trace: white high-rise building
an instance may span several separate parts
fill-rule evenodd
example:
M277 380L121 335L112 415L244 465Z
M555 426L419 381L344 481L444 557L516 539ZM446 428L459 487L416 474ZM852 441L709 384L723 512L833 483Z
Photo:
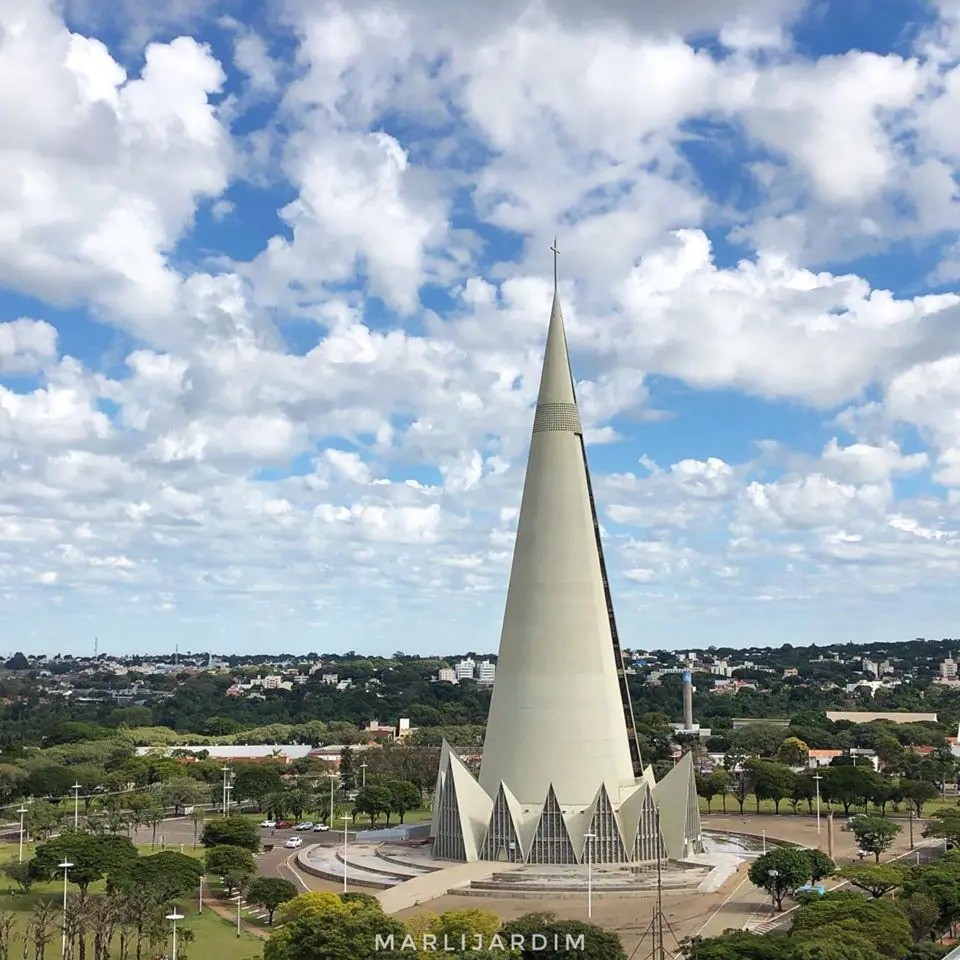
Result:
M946 679L957 679L958 665L951 655L941 662L940 667L940 676Z
M692 758L689 752L658 784L641 759L610 592L558 296L555 290L517 531L479 778L475 779L448 744L443 745L434 801L432 831L434 855L442 859L469 861L481 859L563 864L584 863L590 835L593 863L625 863L684 857L703 849Z
M496 676L496 664L488 660L484 660L477 663L476 677L479 684L484 685L490 685L494 684Z
M458 680L475 678L476 664L472 658L465 658L454 665L455 667L456 676Z
M449 667L443 667L438 670L438 681L449 683L457 683L458 679L456 670Z

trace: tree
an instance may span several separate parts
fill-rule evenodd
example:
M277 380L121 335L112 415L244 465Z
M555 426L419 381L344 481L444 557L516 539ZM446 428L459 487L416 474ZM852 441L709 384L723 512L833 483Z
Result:
M901 831L902 827L885 817L872 817L860 816L851 821L851 829L857 840L860 849L875 855L876 862L879 863L880 855L892 845L896 837Z
M4 911L0 911L0 960L9 960L10 949L12 945L12 934L13 928L16 922L16 918L14 914Z
M407 931L401 922L385 914L375 898L345 899L331 893L308 893L296 897L280 906L278 916L279 925L264 946L264 960L364 960L371 956L376 936L387 938L392 937L398 950Z
M172 851L163 851L152 855L138 858L110 875L109 888L123 890L129 894L149 898L164 906L189 894L197 888L199 880L203 873L203 867L197 859Z
M716 793L715 785L708 776L696 774L695 779L697 794L705 800L707 805L707 813L711 812L710 809L712 800Z
M385 787L369 785L360 789L354 802L354 817L358 814L365 814L369 816L372 828L375 821L382 813L389 813L391 805L391 794Z
M910 948L912 937L909 922L893 901L885 899L867 899L851 891L834 891L804 903L796 911L789 939L808 937L815 941L833 940L842 941L853 935L865 938L883 956L896 960L903 957Z
M850 807L856 804L866 804L876 785L878 778L874 771L851 765L826 767L822 783L823 792L829 800L840 802L843 806L845 815L849 815Z
M686 960L788 960L787 938L771 937L737 930L733 930L714 937L706 938L694 937L681 943L681 949Z
M589 923L571 920L560 920L551 912L527 914L504 924L498 933L505 946L509 946L511 936L518 935L522 937L523 947L518 951L522 960L569 960L574 955L580 960L627 960L620 938L616 934ZM574 953L566 944L577 942L582 937L582 949L579 945ZM535 934L543 935L543 940L538 941L533 938Z
M767 799L774 801L775 811L779 815L779 806L784 797L788 796L791 792L796 775L786 766L779 763L760 761L748 761L752 778L758 813L760 801Z
M923 833L923 837L935 837L945 839L956 847L960 845L960 809L946 808L934 812L929 818Z
M816 795L816 785L812 775L808 774L798 774L794 778L790 793L790 802L795 814L801 802L807 801L808 810L812 810L812 802Z
M836 866L832 859L819 849L809 849L804 851L810 866L810 878L812 882L816 882L820 880L833 875L836 871Z
M253 800L262 809L265 798L273 793L281 791L283 786L278 767L272 763L260 763L256 764L244 764L237 771L233 787L233 796L238 800Z
M205 855L205 868L207 873L223 877L229 893L239 886L241 878L252 876L256 871L256 866L252 853L245 847L224 845L210 848Z
M34 838L45 839L55 830L62 820L62 811L56 806L45 800L35 800L28 806L28 812L25 817L25 827Z
M22 768L13 764L5 763L0 763L0 804L6 804L15 798L23 795L23 790L27 777L27 772Z
M771 757L776 753L784 738L784 731L782 727L761 723L752 723L744 726L733 733L731 740L732 746L739 749L748 756L765 757Z
M929 896L919 892L900 899L900 908L908 919L915 939L920 940L926 937L933 938L940 918L940 909L937 903Z
M731 792L739 806L739 812L742 816L745 801L752 788L752 781L748 769L740 768L742 769L732 775L732 779Z
M846 866L840 870L840 876L847 880L851 885L868 893L871 897L878 898L901 886L903 882L903 874L897 868L887 865L858 865Z
M2 871L4 875L17 884L21 892L25 894L29 893L32 885L36 877L28 861L20 862L10 861L3 864Z
M809 756L809 746L803 741L794 735L783 740L777 751L777 758L779 762L790 767L805 766Z
M160 788L160 796L165 806L174 808L175 815L182 815L186 807L204 803L209 800L211 792L210 787L190 777L176 777L163 783Z
M246 891L246 901L261 906L268 912L268 924L272 926L274 913L280 905L294 898L297 894L296 887L290 881L277 877L267 877L262 876L252 879Z
M939 795L939 790L930 782L919 780L901 780L899 786L902 796L912 804L917 817L922 816L922 809L924 803L935 798Z
M779 848L762 855L756 859L750 867L748 875L751 882L756 886L767 891L775 902L777 911L782 911L782 902L788 894L808 881L811 875L811 865L805 851L795 848Z
M59 912L54 903L47 899L38 901L33 907L24 932L25 938L30 940L34 947L36 959L43 960L46 948L56 931L60 921Z
M408 781L398 780L391 780L384 784L390 796L390 811L397 814L402 825L407 812L417 808L423 800L419 788L414 784Z
M298 787L286 791L287 806L295 820L299 821L310 802L310 792Z
M202 833L201 842L204 847L216 847L225 845L243 847L251 851L255 852L259 849L260 843L258 830L255 824L246 818L235 816L215 818L207 822Z
M344 746L340 754L339 771L341 781L345 788L351 789L356 786L356 771L353 753L349 746Z
M113 872L122 870L133 860L137 859L137 850L129 838L111 835L101 836L70 832L38 846L30 865L34 875L41 879L52 880L63 876L58 864L67 861L73 864L68 873L68 879L79 887L81 894L85 895L89 885Z
M721 797L722 807L723 812L726 813L726 797L730 790L730 778L728 772L722 768L718 768L708 775L708 779L712 781L714 793Z

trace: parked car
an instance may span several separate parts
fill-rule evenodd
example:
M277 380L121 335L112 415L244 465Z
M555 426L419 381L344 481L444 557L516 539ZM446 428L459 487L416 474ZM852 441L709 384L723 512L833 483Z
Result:
M316 823L313 827L313 832L325 832L330 829L329 825L321 822L322 823Z
M290 829L293 825L292 821L282 820L278 820L275 825L276 829Z
M274 820L267 819L260 822L259 826L264 829L271 829L276 828L277 824Z
M303 841L301 837L292 836L286 840L284 846L287 848L298 848L302 845Z
M314 825L312 821L302 821L304 822L297 823L294 830L301 831L308 831L312 829Z

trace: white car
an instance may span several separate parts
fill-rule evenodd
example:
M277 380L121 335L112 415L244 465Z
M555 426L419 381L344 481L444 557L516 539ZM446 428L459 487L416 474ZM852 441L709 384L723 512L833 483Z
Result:
M314 825L312 821L306 821L297 823L294 829L298 831L307 831L312 829Z
M267 819L259 823L260 828L267 829L272 829L276 827L276 821Z
M325 823L318 823L313 826L313 832L325 832L330 829L329 825Z
M284 846L287 848L295 849L300 847L302 845L303 841L301 837L289 837L285 842Z

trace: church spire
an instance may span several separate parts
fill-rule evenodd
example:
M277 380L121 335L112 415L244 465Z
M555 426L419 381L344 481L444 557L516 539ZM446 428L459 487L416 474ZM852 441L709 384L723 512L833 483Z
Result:
M574 410L566 412L576 414L577 429L573 431L579 433L579 415L575 409L576 399L566 339L563 316L558 293L557 272L557 250L555 241L551 249L554 254L554 291L539 392L537 401L538 409L544 404L564 404L574 406Z

